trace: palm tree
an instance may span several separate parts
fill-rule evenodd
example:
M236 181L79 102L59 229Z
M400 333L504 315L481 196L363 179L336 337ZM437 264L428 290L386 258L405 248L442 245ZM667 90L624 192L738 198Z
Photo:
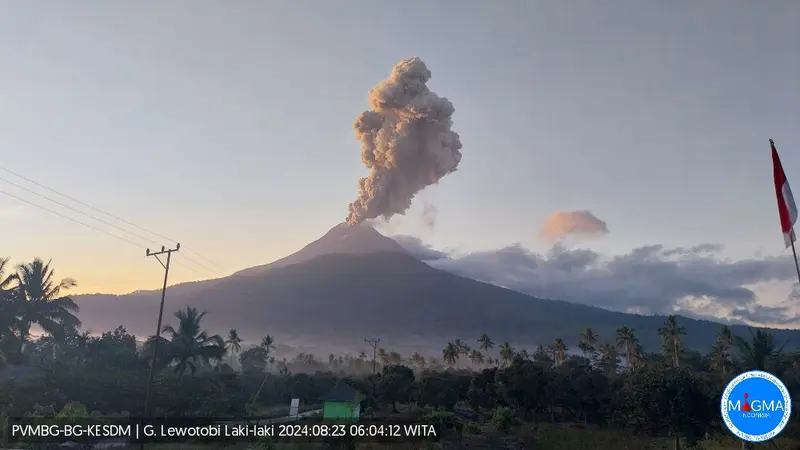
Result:
M456 344L452 342L448 342L442 353L444 361L451 367L457 365L460 355L460 350Z
M782 355L783 349L786 343L776 347L773 334L769 331L765 329L757 329L754 333L752 328L748 328L750 335L749 341L739 336L733 336L733 343L739 354L738 362L744 370L755 370L766 371L774 374L779 377L783 372Z
M461 339L457 339L453 342L456 347L461 355L467 358L471 350L470 346L466 343L460 340Z
M560 366L566 360L566 356L568 348L562 338L557 338L551 346L553 358L556 367Z
M276 348L274 344L275 341L273 336L269 335L267 335L261 339L260 347L264 349L265 350L267 355L268 355Z
M616 341L617 349L623 349L630 368L635 368L637 364L637 356L636 352L638 341L635 335L635 330L627 325L621 327L616 330Z
M599 365L608 373L613 373L616 371L619 364L619 359L617 351L615 346L608 343L604 343L599 349Z
M68 278L63 279L57 283L54 280L55 272L50 266L50 262L45 263L39 258L35 258L31 263L17 265L17 273L14 277L18 284L12 292L11 299L16 318L16 327L18 331L20 354L29 334L31 325L36 324L49 334L58 337L63 337L68 330L75 330L82 324L75 314L79 309L77 305L70 297L61 295L62 291L78 286L74 279Z
M732 368L731 350L734 346L734 339L730 326L724 325L720 331L717 341L711 350L710 357L712 367L721 371L723 374L727 374Z
M583 332L581 332L578 346L584 354L584 357L589 358L589 355L594 353L596 350L596 346L598 341L598 337L593 331L591 327L586 327Z
M484 356L482 352L476 349L472 350L471 351L469 357L472 363L478 366L482 365L484 362Z
M478 340L480 349L487 354L495 345L487 333L483 333Z
M667 356L671 358L674 367L679 367L679 357L682 350L681 335L686 335L685 328L677 324L676 315L669 315L664 324L664 327L657 330L662 339L662 344L665 356Z
M240 338L236 329L230 329L229 331L228 338L225 342L225 346L226 350L230 353L230 362L232 368L233 362L234 355L239 353L241 350L241 342L244 341Z
M507 366L513 360L515 355L515 351L512 347L510 343L507 341L500 346L500 358L504 366Z
M221 336L217 335L209 336L207 332L200 327L206 312L199 313L197 309L188 306L183 310L177 311L174 315L178 320L178 328L176 329L171 325L166 325L161 332L167 333L167 364L175 364L175 371L179 376L184 374L187 368L195 375L199 364L209 365L210 362L219 360L225 355L225 342Z

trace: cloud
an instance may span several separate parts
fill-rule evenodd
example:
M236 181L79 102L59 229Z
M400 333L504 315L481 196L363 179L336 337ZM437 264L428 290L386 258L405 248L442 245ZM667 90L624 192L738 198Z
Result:
M390 237L413 256L423 261L427 261L439 259L447 258L450 256L445 252L433 249L430 245L423 243L421 239L417 237L408 235L395 235Z
M595 236L608 234L609 231L605 222L599 219L589 211L583 210L578 211L557 211L550 216L545 222L540 232L540 238L547 242L552 242L573 235L593 235Z
M538 254L517 243L497 250L479 251L460 256L437 250L412 236L395 236L396 240L405 248L434 267L467 277L505 287L535 296L586 304L623 312L643 314L681 314L697 318L719 320L736 323L746 322L767 325L784 325L800 321L792 302L788 301L774 305L766 305L759 301L752 287L767 282L793 280L796 275L791 258L783 256L729 261L717 256L722 246L714 244L704 244L688 248L666 248L660 245L643 246L621 255L605 256L588 249L571 249L559 244L544 254Z

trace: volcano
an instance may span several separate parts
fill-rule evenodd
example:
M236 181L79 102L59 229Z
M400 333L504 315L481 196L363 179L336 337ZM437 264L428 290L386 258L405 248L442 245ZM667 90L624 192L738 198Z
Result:
M247 269L237 272L233 276L250 276L262 274L268 270L307 262L323 255L333 254L354 255L364 255L378 253L407 253L396 241L382 235L372 227L364 224L352 226L345 223L341 223L330 230L320 238L307 245L297 252L272 263Z
M489 334L495 342L509 341L517 349L546 345L560 337L574 347L584 327L592 327L603 341L614 342L616 328L625 325L635 328L643 346L649 351L658 351L660 343L657 331L666 317L626 314L580 304L537 298L504 288L462 277L432 267L408 253L395 241L364 225L353 227L340 224L296 253L269 264L250 268L224 278L172 286L167 291L164 323L170 323L173 312L190 305L208 313L203 323L211 332L225 334L234 327L246 342L256 342L266 334L274 335L279 342L321 355L331 352L364 350L364 337L380 337L381 345L398 351L440 355L443 344L455 338L474 343L483 332ZM149 291L120 296L98 294L75 296L84 326L95 331L112 329L121 324L141 338L153 333L161 291ZM683 343L689 348L708 350L714 343L721 324L684 318L679 318L688 333ZM774 330L775 339L800 343L800 331ZM732 326L734 333L746 335L744 327Z

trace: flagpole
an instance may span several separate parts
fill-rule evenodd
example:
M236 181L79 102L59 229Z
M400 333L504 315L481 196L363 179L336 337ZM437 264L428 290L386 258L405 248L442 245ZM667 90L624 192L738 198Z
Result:
M791 234L791 246L795 265L798 277L798 281L800 282L800 266L798 263L797 253L795 247L795 235L794 230L792 227Z
M769 145L772 150L772 157L773 171L775 174L775 192L778 196L778 213L790 215L790 212L781 211L781 207L786 208L786 199L791 202L791 209L796 216L797 214L792 193L786 180L786 175L783 171L783 167L778 156L778 152L775 148L775 140L769 139ZM800 282L800 264L797 263L797 251L794 246L794 242L797 236L794 233L794 223L797 218L790 216L789 241L792 245L792 257L794 257L794 267L797 272L797 281ZM789 198L785 199L781 193L781 187L785 187L789 194ZM783 218L781 216L781 227L784 228ZM778 175L780 170L780 178ZM783 186L778 183L781 182Z

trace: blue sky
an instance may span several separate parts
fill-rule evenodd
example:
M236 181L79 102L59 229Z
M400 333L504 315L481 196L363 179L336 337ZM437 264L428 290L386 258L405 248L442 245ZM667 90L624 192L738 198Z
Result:
M609 235L586 244L598 252L617 256L642 245L689 246L707 243L724 244L723 259L784 254L772 184L768 139L775 139L790 181L800 189L800 87L800 3L791 0L747 1L473 1L407 2L238 1L108 2L76 0L71 2L16 2L5 7L0 24L0 136L3 158L0 165L184 244L223 266L219 274L261 264L291 253L345 218L359 178L366 174L351 124L367 106L367 92L402 59L418 55L434 74L429 87L455 104L454 126L463 144L460 169L420 195L408 216L391 224L392 233L411 234L438 248L451 247L464 252L519 243L539 253L550 247L538 240L540 226L555 210L588 210L608 224ZM77 277L83 291L123 292L160 285L161 267L134 247L9 198L0 198L5 236L2 252L16 260L52 257L60 275ZM424 201L438 207L437 225L429 230L419 217ZM0 188L79 218L74 214L0 181ZM210 276L209 271L178 266L174 281Z

